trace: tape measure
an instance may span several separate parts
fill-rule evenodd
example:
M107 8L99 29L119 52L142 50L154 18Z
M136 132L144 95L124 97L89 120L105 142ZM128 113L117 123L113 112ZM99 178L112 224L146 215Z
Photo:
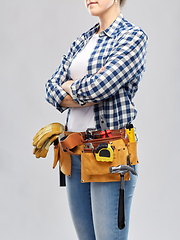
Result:
M114 151L112 146L110 144L106 143L102 143L98 145L95 152L96 159L97 161L106 162L113 162L113 151Z

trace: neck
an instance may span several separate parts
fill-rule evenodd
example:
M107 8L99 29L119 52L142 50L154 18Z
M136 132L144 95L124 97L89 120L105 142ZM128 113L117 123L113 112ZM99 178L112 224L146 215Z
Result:
M110 10L106 12L100 16L98 16L99 18L100 23L100 27L98 33L105 30L106 29L112 24L119 15L120 13L120 8L115 7L117 8L113 9L108 9Z

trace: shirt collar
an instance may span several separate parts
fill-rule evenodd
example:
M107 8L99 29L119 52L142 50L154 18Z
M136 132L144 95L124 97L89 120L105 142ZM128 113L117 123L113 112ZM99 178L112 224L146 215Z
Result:
M103 36L104 34L111 38L114 36L122 25L123 20L123 16L121 13L115 20L107 29L100 33L100 36Z
M84 35L84 39L86 40L92 37L92 35L93 35L98 31L99 27L99 23L98 23L89 30L85 33L82 35Z
M122 12L109 27L105 30L99 34L100 37L106 35L111 38L113 37L122 25L123 23L124 18L123 17ZM84 34L84 38L86 39L90 39L88 38L93 36L92 35L96 33L98 31L99 27L99 23L97 23L97 24L90 29L90 30L85 33Z

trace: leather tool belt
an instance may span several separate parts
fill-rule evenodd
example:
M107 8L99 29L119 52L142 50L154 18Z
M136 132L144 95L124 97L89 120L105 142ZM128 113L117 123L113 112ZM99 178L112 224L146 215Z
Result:
M120 174L113 174L109 173L109 169L111 166L126 165L134 165L138 163L137 154L137 141L130 142L126 135L126 129L121 129L119 130L111 130L111 137L107 136L102 138L100 131L93 131L90 139L88 140L85 132L72 133L68 132L64 132L64 136L60 140L60 163L61 171L66 175L71 176L71 155L81 155L81 182L99 182L120 181ZM130 180L129 171L125 176L124 180Z

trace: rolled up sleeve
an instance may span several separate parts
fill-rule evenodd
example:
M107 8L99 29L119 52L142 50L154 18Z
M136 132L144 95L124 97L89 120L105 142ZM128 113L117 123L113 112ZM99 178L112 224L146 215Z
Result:
M47 101L48 102L54 106L55 108L61 112L65 111L68 108L61 107L60 105L62 101L67 95L66 91L63 90L61 86L61 83L66 81L70 79L70 77L68 73L69 62L64 54L61 64L53 75L52 75L51 79L48 80L45 85L46 93L46 97L45 97Z

